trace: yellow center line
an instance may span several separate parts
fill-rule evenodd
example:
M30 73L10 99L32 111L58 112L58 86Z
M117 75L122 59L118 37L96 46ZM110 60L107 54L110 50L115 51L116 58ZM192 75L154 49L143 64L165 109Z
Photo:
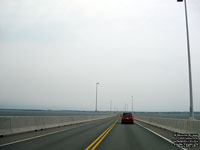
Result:
M111 126L104 131L97 139L88 146L85 150L89 150L89 148L90 148L103 136L112 126L115 122L111 125Z
M94 141L84 150L89 150L89 148L93 146L104 134L108 131L110 127L107 129L105 130L107 131L105 131Z
M91 150L95 150L95 149L102 141L112 129L115 125L116 124L114 124L103 137L97 142Z
M84 150L89 150L96 142L96 145L91 149L94 150L106 136L116 124L117 123L119 119L118 119L110 126L108 127L110 128L108 128L94 141Z

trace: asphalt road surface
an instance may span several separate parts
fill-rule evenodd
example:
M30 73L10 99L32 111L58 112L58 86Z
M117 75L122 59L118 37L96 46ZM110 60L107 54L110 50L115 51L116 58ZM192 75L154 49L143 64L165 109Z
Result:
M121 124L119 118L115 117L116 118L103 120L71 129L61 132L49 135L31 139L16 143L3 146L0 146L0 150L84 150L84 149L88 150L92 149L105 150L178 150L179 148L161 138L140 126L136 124Z

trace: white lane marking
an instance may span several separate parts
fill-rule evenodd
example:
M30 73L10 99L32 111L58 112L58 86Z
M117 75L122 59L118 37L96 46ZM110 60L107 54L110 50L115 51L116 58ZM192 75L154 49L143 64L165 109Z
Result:
M48 133L36 136L30 137L31 138L26 138L24 139L11 142L3 144L0 145L0 147L8 145L17 143L29 140L39 138L45 136L51 135L54 134L68 130L72 129L77 127L77 126L73 126L75 127L70 127L66 129L61 130ZM93 120L94 122L99 121L101 121L101 119L99 120ZM82 127L84 124L81 124ZM88 122L91 123L93 122ZM81 126L78 126L78 128L79 127Z
M62 130L49 133L40 135L39 136L35 136L28 138L24 138L26 139L19 140L12 142L7 143L0 145L0 147L8 145L17 143L29 140L33 139L38 138L49 135L61 132L71 129L72 129L74 128L70 128L68 129L64 129Z
M161 135L157 133L150 129L149 129L138 123L135 123L138 125L153 133L158 136L172 144L175 145L172 141ZM187 150L187 149L180 147L178 148L181 148L183 150ZM176 146L178 147L177 144Z

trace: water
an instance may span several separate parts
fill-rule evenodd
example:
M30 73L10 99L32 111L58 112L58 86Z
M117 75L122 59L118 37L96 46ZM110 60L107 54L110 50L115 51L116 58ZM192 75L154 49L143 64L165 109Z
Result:
M0 116L73 116L90 115L95 115L110 114L110 112L102 111L97 112L91 111L81 111L65 110L40 110L24 109L0 109Z
M90 115L95 115L110 114L110 112L108 111L100 111L96 112L92 111L84 111L66 110L43 110L25 109L0 109L0 116L73 116ZM188 119L189 117L189 112L134 112L134 115L137 116L155 117L169 118L180 119ZM200 112L196 112L194 113L195 119L200 120Z
M159 117L166 118L181 119L188 119L189 117L189 112L135 112L135 114L134 112L135 116L139 116L154 117ZM196 120L200 120L200 112L194 112L194 117Z

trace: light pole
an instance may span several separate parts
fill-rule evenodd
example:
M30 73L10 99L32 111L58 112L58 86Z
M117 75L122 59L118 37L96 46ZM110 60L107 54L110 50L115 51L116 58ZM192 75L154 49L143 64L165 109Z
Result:
M185 11L186 28L187 40L187 47L188 57L188 61L189 77L189 86L190 102L190 110L189 108L190 112L190 119L192 120L194 119L193 104L193 98L192 83L192 78L191 65L191 61L190 50L189 35L188 21L187 12L187 5L186 0L181 0L177 0L177 2L182 2L184 1Z
M110 111L112 111L112 99L110 102Z
M96 83L96 107L95 111L97 112L97 92L98 94L97 88L99 83Z
M133 95L132 97L132 114L133 112Z

